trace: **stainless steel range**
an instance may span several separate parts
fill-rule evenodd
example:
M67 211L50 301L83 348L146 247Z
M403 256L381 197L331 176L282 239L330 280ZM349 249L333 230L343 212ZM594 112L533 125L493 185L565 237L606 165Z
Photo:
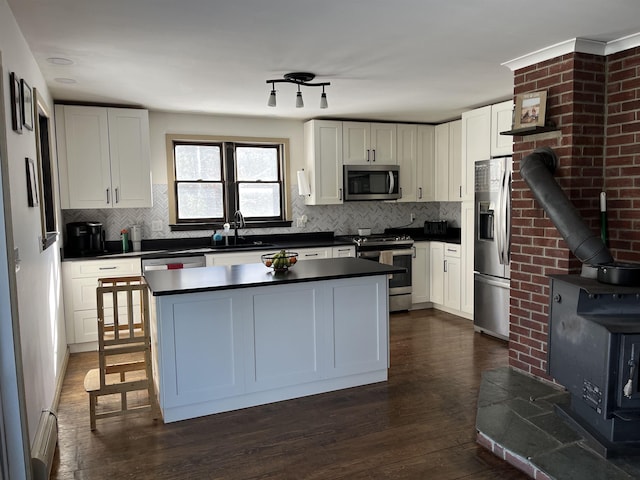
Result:
M348 237L356 244L356 253L358 257L407 269L405 273L393 274L389 281L389 312L407 310L411 307L412 283L412 272L411 268L413 253L413 239L407 235L381 234Z

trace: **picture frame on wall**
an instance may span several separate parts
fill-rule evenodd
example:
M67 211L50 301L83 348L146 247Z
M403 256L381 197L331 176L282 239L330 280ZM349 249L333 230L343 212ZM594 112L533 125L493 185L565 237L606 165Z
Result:
M34 207L39 205L38 194L38 183L36 175L35 162L30 158L26 157L25 159L26 171L27 185L28 207Z
M24 79L20 79L21 95L21 111L23 123L23 126L30 131L33 130L33 96L31 88Z
M21 88L20 81L15 72L10 72L10 79L11 113L12 125L12 129L17 133L22 133L22 122L21 95Z
M514 122L513 126L514 130L531 128L539 126L545 126L546 103L547 95L546 90L523 94L516 95Z

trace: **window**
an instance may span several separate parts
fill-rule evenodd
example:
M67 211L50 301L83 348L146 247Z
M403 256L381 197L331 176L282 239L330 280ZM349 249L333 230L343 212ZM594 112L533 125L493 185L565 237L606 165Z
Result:
M232 222L236 211L241 211L249 227L271 226L289 226L286 217L287 207L286 168L287 140L257 139L223 139L219 138L167 135L169 194L171 214L170 219L173 229L217 228L225 222Z
M37 150L40 178L39 191L40 197L42 241L42 250L46 250L50 246L57 240L58 234L57 230L56 213L54 198L54 187L55 183L54 170L54 166L51 156L50 116L46 105L36 89L34 88L33 93L35 101L35 125Z

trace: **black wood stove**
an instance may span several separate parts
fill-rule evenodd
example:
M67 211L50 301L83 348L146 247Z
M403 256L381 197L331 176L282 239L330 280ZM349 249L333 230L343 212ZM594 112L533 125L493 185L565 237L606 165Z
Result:
M569 390L571 401L568 407L559 407L559 412L590 441L596 451L605 457L617 454L640 454L640 397L638 364L640 355L640 264L617 264L602 239L590 230L552 176L559 160L552 149L543 146L521 160L520 173L572 252L583 264L582 275L551 276L548 357L547 369L549 374Z
M550 320L548 354L548 373L567 388L571 396L570 406L559 407L559 412L592 441L591 446L605 457L620 454L640 454L640 383L638 363L640 355L640 287L630 287L610 285L576 275L564 275L551 277Z

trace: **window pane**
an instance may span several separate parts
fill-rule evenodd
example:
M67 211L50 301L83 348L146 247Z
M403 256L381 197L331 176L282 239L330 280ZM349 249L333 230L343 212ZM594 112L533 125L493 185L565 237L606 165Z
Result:
M175 145L176 180L207 180L212 181L221 180L221 149L219 145Z
M278 181L278 152L277 148L271 147L242 147L240 146L236 148L236 168L238 181L255 181L259 180L266 181Z
M177 187L178 219L186 219L223 218L223 195L222 184L218 183L179 183Z
M238 185L239 208L245 217L276 217L280 216L280 185L277 183L246 183Z

